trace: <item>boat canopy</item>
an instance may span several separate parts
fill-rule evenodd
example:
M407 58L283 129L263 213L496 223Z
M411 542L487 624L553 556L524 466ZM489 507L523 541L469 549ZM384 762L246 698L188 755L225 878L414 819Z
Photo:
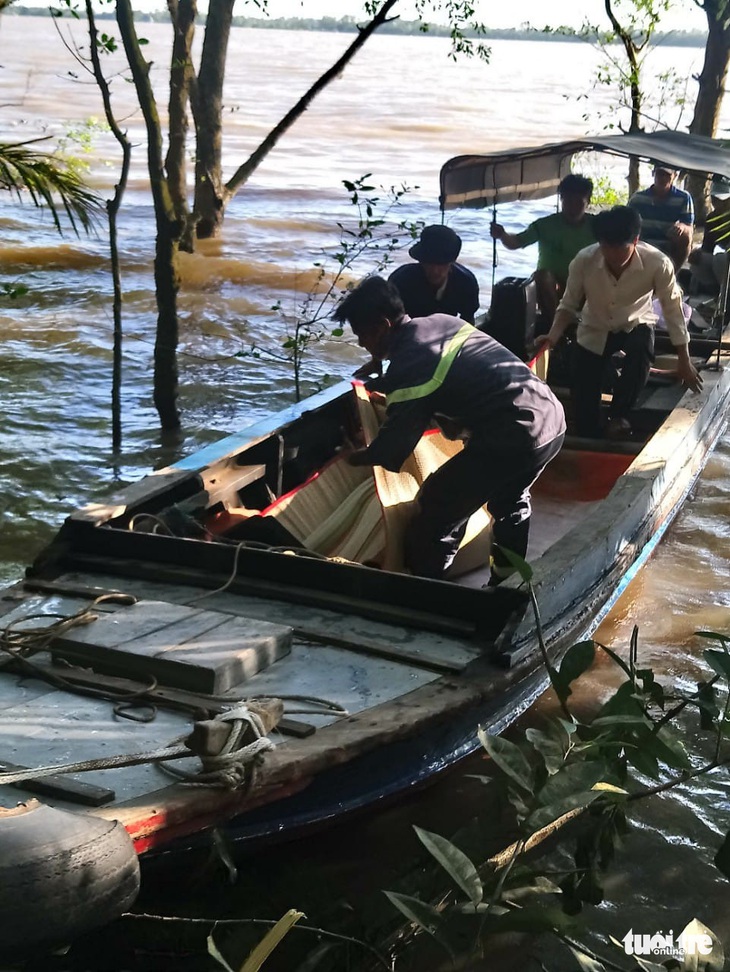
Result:
M443 165L440 175L440 204L442 210L464 207L478 208L519 200L533 200L555 195L560 180L570 172L573 154L590 151L602 152L622 157L633 157L652 164L662 163L677 169L702 175L730 177L730 142L671 130L648 132L630 133L606 136L593 136L531 147L519 148L486 155L463 155L452 158Z

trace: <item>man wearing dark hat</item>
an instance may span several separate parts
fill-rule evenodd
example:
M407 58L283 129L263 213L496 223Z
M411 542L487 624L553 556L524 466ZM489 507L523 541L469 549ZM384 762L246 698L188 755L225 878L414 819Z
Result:
M449 226L435 224L423 228L419 241L409 249L409 255L418 262L399 267L390 275L389 280L398 290L405 306L406 313L415 319L437 313L451 314L473 324L479 305L479 291L477 279L471 271L456 261L461 249L462 240Z
M690 194L674 185L677 171L663 164L656 164L653 171L653 184L645 190L639 190L630 197L628 205L640 214L642 225L641 240L654 246L670 257L676 272L684 265L691 249L694 219L693 203Z

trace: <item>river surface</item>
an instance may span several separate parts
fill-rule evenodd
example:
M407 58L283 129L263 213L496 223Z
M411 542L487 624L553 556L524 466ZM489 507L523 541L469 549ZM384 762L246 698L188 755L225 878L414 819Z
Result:
M123 447L112 453L110 406L112 322L108 243L103 226L96 237L57 236L47 216L6 195L0 209L0 281L24 284L29 293L14 300L0 298L0 581L13 581L70 510L292 402L292 366L275 358L321 264L331 273L342 232L353 228L357 216L342 182L366 175L383 202L390 186L410 188L387 218L388 229L403 220L438 222L439 168L452 155L546 142L602 130L610 113L617 120L616 100L605 87L589 94L599 56L591 47L563 42L495 41L490 64L449 60L447 40L437 38L376 36L296 124L229 206L222 235L182 259L180 378L181 435L173 442L162 442L150 396L155 317L152 271L154 228L145 167L145 131L130 86L118 72L112 84L115 111L135 146L131 176L119 220L124 295ZM730 630L730 522L730 437L722 438L695 491L652 559L603 625L598 637L615 647L626 647L634 623L640 626L641 661L683 684L696 672L703 645L693 633L699 628ZM95 86L69 49L85 43L81 24L5 16L0 21L0 140L13 143L41 137L38 148L60 147L87 167L87 179L106 197L118 178L119 153L113 138L97 124L103 113ZM653 853L649 878L642 877L635 855L627 857L615 908L605 909L614 932L679 929L695 915L715 929L730 949L727 885L708 862L730 824L727 776L663 796L639 821L641 840ZM379 889L388 885L394 865L416 851L411 822L452 834L478 811L482 794L458 770L428 793L259 867L289 906L308 907L304 884L324 884L366 914ZM231 174L316 77L332 63L352 39L346 35L233 29L225 88L224 163ZM479 277L484 309L488 304L493 272L487 213L453 211L446 220L464 239L462 259ZM303 363L306 393L350 373L362 356L352 343L324 337ZM652 77L673 67L691 88L703 51L665 46L653 55ZM169 28L142 26L163 117ZM555 208L550 200L521 207L504 206L499 218L512 230ZM496 277L530 272L534 252L501 253ZM619 164L587 158L582 170L622 185ZM588 699L603 692L605 666L597 666L583 690ZM358 277L372 270L376 257L366 254L351 274ZM550 707L546 698L526 716L535 724ZM109 76L124 69L118 54L107 61ZM241 914L250 913L244 897L233 897ZM403 248L392 255L396 263L408 259Z

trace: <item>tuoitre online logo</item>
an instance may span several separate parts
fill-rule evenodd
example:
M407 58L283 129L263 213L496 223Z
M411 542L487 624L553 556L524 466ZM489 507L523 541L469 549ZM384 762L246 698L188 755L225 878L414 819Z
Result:
M635 933L632 928L621 940L624 948L625 954L629 956L658 956L669 957L681 960L688 956L707 957L713 953L713 938L708 932L692 929L689 926L675 938L672 929L668 933L658 932L651 934L643 934Z

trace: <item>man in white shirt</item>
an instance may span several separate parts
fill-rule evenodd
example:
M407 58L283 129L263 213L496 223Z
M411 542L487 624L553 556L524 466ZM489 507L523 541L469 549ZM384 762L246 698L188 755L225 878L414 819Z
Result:
M570 324L578 319L573 365L572 393L577 435L589 437L601 436L600 409L603 374L608 359L619 350L624 352L620 376L615 383L606 434L612 438L620 438L631 434L629 415L647 381L654 354L654 325L657 318L652 309L652 300L655 296L661 305L671 341L678 356L677 376L695 393L701 389L703 380L690 361L688 349L689 338L683 313L681 296L670 259L654 247L639 241L642 219L635 210L626 206L617 206L596 216L593 229L598 243L581 250L570 264L566 288L549 333L537 341L554 348Z

